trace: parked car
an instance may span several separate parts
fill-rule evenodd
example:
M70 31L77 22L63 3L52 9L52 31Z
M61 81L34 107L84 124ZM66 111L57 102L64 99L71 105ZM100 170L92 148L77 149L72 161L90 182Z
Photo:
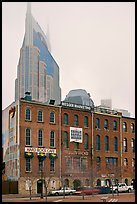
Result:
M118 185L114 185L113 188L113 192L117 193L118 192L131 192L133 190L133 186L132 185L128 186L127 185L126 183L119 183ZM110 188L111 190L112 193L112 187Z
M97 186L95 187L101 191L98 193L103 194L109 194L111 191L110 187L106 186Z
M48 195L65 195L63 194L67 195L71 195L75 193L73 192L77 191L68 187L62 188L64 187L60 188L62 189L49 191Z
M78 188L75 192L74 194L77 195L84 195L82 194L86 195L89 195L96 194L100 193L100 189L95 188L91 187L80 187L82 188Z

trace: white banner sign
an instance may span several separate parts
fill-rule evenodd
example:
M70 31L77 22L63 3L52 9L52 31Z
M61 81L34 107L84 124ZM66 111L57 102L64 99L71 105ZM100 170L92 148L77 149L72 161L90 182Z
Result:
M35 152L48 153L56 153L56 149L52 149L42 148L37 148L29 147L25 147L25 152Z
M80 128L70 127L70 142L74 142L73 141L75 142L82 143L82 128Z

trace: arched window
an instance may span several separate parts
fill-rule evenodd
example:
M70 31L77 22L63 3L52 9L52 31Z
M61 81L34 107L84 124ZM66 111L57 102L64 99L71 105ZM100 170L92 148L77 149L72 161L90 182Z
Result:
M67 133L65 130L64 135L64 145L66 149L67 147L68 149L69 145L68 132Z
M116 131L117 129L117 121L114 120L113 123L113 130Z
M38 111L38 122L42 122L43 120L43 112L42 111Z
M131 123L131 133L134 133L135 132L134 123Z
M114 151L117 152L118 150L118 141L117 137L114 137Z
M128 165L128 159L126 158L124 158L124 166L127 167Z
M68 125L68 114L66 113L64 113L64 124L67 125Z
M127 152L127 138L124 138L124 152Z
M127 126L126 122L123 122L123 132L127 132Z
M132 168L135 167L135 158L132 158Z
M84 118L84 127L88 127L88 117L86 115Z
M131 140L131 144L132 152L135 152L135 139L133 137Z
M74 115L74 126L78 126L78 115Z
M109 137L107 135L105 138L105 151L108 151L109 149Z
M31 145L31 132L30 128L27 128L26 131L26 145Z
M26 108L26 112L25 117L26 120L31 120L31 112L30 108Z
M98 155L98 157L96 157L96 164L97 170L99 170L101 166L101 159Z
M97 181L97 186L101 186L101 180L99 178Z
M96 137L96 150L100 150L100 136L98 134Z
M88 134L85 134L84 137L84 149L88 149L89 144L88 143Z
M109 127L108 124L108 120L106 119L105 118L104 127L107 131Z
M50 133L50 147L55 147L55 133L56 132L52 131Z
M100 119L98 118L96 118L96 128L100 128Z
M50 112L50 121L51 123L55 123L55 113L54 112Z
M39 129L38 132L38 146L42 146L43 144L42 145L43 137L43 133L41 129Z

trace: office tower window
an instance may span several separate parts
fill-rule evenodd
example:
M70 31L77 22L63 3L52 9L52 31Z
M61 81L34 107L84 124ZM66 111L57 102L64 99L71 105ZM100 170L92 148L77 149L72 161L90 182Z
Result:
M31 119L31 112L30 108L26 108L26 114L24 115L26 115L25 119L30 121Z
M84 118L84 127L88 127L88 117L86 115Z
M42 146L43 144L43 132L40 128L38 131L38 146Z
M132 152L135 152L135 139L133 137L131 140L131 144Z
M52 157L50 160L50 172L56 171L55 170L55 161Z
M105 136L105 150L108 151L109 149L109 137L107 136Z
M113 130L116 131L117 129L117 121L114 120L113 123Z
M56 132L52 131L50 133L50 147L55 147L55 133Z
M43 112L42 111L38 111L38 122L43 122Z
M96 137L96 150L100 150L100 136L98 134Z
M131 133L134 133L135 132L134 123L131 123Z
M78 126L78 115L74 115L74 126Z
M118 150L118 141L117 137L114 137L114 151L117 152Z
M127 126L126 122L123 122L123 132L127 132Z
M30 172L31 170L31 159L30 158L26 158L26 172Z
M51 123L55 123L55 113L54 112L50 112L50 121Z
M96 128L100 128L100 119L98 118L96 118Z
M128 159L126 158L124 158L124 166L127 167L128 165Z
M124 138L124 152L127 152L127 138Z
M108 129L108 120L106 119L105 118L104 127L107 131Z
M64 147L67 148L69 147L69 143L68 132L65 131L64 134Z
M89 143L88 138L88 134L85 134L84 137L84 149L88 149L89 144L87 143Z
M68 114L66 113L64 113L64 124L67 125L68 125Z
M31 145L31 132L30 128L27 128L26 131L26 145Z

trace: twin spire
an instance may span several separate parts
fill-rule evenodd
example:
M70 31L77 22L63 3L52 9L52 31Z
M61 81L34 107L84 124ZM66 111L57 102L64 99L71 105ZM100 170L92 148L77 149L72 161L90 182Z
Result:
M27 13L30 14L31 14L31 2L27 2Z

